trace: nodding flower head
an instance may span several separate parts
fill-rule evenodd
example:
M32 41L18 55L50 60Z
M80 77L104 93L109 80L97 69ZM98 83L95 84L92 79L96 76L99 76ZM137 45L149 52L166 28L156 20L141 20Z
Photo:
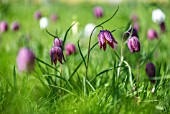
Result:
M102 7L97 6L97 8L96 6L93 10L93 14L94 12L95 17L100 18L103 16L103 11Z
M128 47L129 48L131 53L138 52L140 51L140 43L137 37L136 36L132 36L132 37L128 39L127 43Z
M50 19L51 17L51 21L56 22L58 18L56 14L51 14Z
M54 46L57 46L62 47L63 41L61 39L57 38L55 38L54 41Z
M47 17L42 17L39 22L41 30L42 29L43 29L47 28L48 24L48 20Z
M6 32L8 30L8 26L7 22L3 21L1 22L0 23L0 31L2 32Z
M156 31L152 29L149 29L147 35L147 36L149 40L154 40L152 39L158 38L158 35Z
M153 22L157 23L158 24L162 24L160 23L164 22L165 18L165 14L163 13L161 9L156 9L152 11L152 18Z
M108 44L114 49L115 48L115 44L119 44L117 42L112 35L110 31L106 30L100 30L100 33L98 35L98 41L100 46L100 50L102 47L105 52L106 48L106 44Z
M35 55L34 54L30 49L26 48L21 48L19 51L17 58L17 66L19 71L22 72L24 71L29 72L33 70L34 69L35 61Z
M34 18L38 20L42 17L42 15L40 11L36 11L34 15Z
M165 22L161 22L159 26L160 26L160 29L162 33L166 32L166 27Z
M130 17L133 22L137 22L138 18L139 17L135 14L132 14L131 17Z
M146 64L146 73L148 76L152 84L153 82L153 85L156 81L153 79L151 78L154 78L156 74L156 70L155 65L151 62L150 62Z
M20 26L19 26L18 22L13 22L11 27L12 31L18 31Z
M76 53L76 49L75 45L71 43L67 43L65 47L66 51L66 55L68 56L72 54Z
M53 46L50 51L51 63L52 65L54 63L56 66L57 60L62 64L62 59L64 58L62 49L60 48L62 47L57 46Z

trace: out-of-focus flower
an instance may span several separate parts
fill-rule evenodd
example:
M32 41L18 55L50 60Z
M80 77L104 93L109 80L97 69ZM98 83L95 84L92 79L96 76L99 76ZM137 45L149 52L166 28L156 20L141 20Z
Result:
M100 18L103 16L103 8L98 6L96 6L93 10L93 12L95 16L95 17Z
M76 35L78 33L78 25L80 24L77 21L73 21L72 24L73 25L71 29L72 29L72 33L73 33L73 35ZM74 23L75 23L75 24ZM74 25L73 24L74 24Z
M153 85L156 81L153 79L151 78L154 78L156 74L156 70L155 65L151 62L150 62L146 64L146 73L148 76L152 84L153 82Z
M154 40L152 39L158 38L158 35L156 31L152 29L149 29L147 35L147 36L149 40Z
M98 35L98 41L100 46L100 50L102 47L105 52L106 48L106 44L108 44L114 49L115 48L115 44L119 44L117 42L112 35L110 31L106 30L100 30L100 33Z
M48 19L46 17L42 17L40 20L40 21L39 25L40 23L40 28L43 29L47 28L48 24Z
M34 18L38 20L42 17L42 15L40 11L36 11L34 14Z
M138 52L140 51L140 43L137 37L136 36L132 36L132 37L128 39L127 43L128 47L129 48L131 53Z
M58 18L56 14L51 14L50 19L51 17L51 21L56 22Z
M17 23L19 22L14 21L11 26L12 31L18 31L20 27L21 26Z
M20 72L27 71L25 72L30 72L34 69L35 61L35 55L34 54L30 49L26 48L21 48L19 51L17 58L17 67Z
M133 22L137 22L138 16L136 14L132 14L131 17L130 17Z
M61 39L57 38L55 38L54 41L54 46L57 46L62 47L63 41Z
M165 32L166 32L166 27L165 22L163 22L159 25L160 27L160 29L162 33Z
M76 49L75 45L71 43L67 43L65 47L67 57L68 56L72 54L76 53Z
M133 27L136 31L139 31L139 24L136 22L134 22Z
M89 23L85 26L84 31L84 36L86 37L90 37L91 32L92 32L96 25L92 23ZM95 34L95 31L94 32Z
M156 9L152 11L152 18L153 22L160 24L163 22L164 22L165 18L165 14L163 13L161 9Z
M57 46L53 46L50 51L51 63L52 65L54 63L56 66L57 60L62 64L62 60L64 57L63 52L61 48L62 47Z
M1 21L0 24L0 31L2 32L6 32L8 30L8 26L7 22L3 21Z
M129 32L125 34L127 39L130 35L130 33L131 35L132 36L130 37L135 36L138 38L138 33L136 29L135 28L131 29L128 31ZM133 33L131 34L131 31Z

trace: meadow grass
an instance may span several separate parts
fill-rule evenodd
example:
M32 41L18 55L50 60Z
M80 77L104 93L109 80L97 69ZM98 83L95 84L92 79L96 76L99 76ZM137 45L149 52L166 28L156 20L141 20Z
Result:
M111 4L94 4L90 3L72 4L64 4L59 2L50 4L34 5L23 2L18 2L14 3L1 4L0 20L5 20L10 24L15 20L19 22L21 26L20 30L17 32L13 32L10 30L0 35L0 112L5 114L10 113L14 114L37 113L91 113L169 113L170 96L169 89L170 84L169 81L169 65L170 49L168 36L170 35L169 31L170 19L169 14L170 9L167 4L149 4L133 2L120 4L119 9L115 16L108 22L103 25L104 29L111 30L109 31L116 30L113 34L115 38L119 43L117 47L114 51L108 45L106 51L100 50L98 44L91 50L88 68L88 74L85 80L86 73L86 67L83 62L82 57L79 51L77 42L79 41L81 51L83 56L87 55L89 37L83 36L84 26L88 23L93 23L97 25L109 18L114 14L118 6ZM66 43L71 42L75 44L77 48L77 54L66 57L66 62L60 66L59 62L52 68L49 52L50 49L53 44L53 37L49 35L46 31L39 28L39 21L34 19L34 12L37 10L41 11L43 15L49 17L51 13L55 13L58 15L58 19L56 23L51 22L46 30L62 39L63 39L67 30L71 25L73 20L77 20L79 24L78 34L74 35L69 31L67 36ZM132 12L138 15L139 19L138 21L140 25L139 38L141 45L141 51L138 53L131 54L126 44L124 47L124 63L120 66L119 67L122 34L126 31ZM36 66L33 72L29 73L19 73L16 64L16 59L19 48L26 45L25 40L29 40L29 46L34 52L37 58ZM152 28L159 31L158 25L152 22L151 18L152 10L156 8L160 8L165 12L166 16L165 22L167 26L167 32L160 35L159 39L151 41L147 40L147 29ZM156 67L156 77L157 81L154 85L150 83L145 71L145 66L148 61L152 61ZM103 6L104 12L104 17L100 19L96 19L93 15L92 10L95 5ZM98 41L97 38L100 28L98 28L91 38L91 47ZM120 76L117 78L117 69L120 67ZM154 86L156 92L152 93L151 91ZM62 66L62 72L59 73L56 69L60 71ZM123 29L115 30L122 27ZM87 91L84 93L84 88ZM85 58L86 63L87 58Z

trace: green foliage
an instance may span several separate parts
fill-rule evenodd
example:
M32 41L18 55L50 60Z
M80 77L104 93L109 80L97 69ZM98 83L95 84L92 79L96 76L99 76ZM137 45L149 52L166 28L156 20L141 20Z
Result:
M6 20L9 24L16 19L21 25L21 29L17 32L12 32L10 29L5 33L0 34L0 113L12 113L16 114L35 113L75 113L79 114L84 113L153 113L169 113L170 109L170 94L169 90L170 86L169 79L170 79L169 58L170 55L168 37L170 34L168 31L164 34L160 34L159 39L149 41L147 38L147 31L149 28L153 28L159 31L159 27L151 21L151 11L157 7L161 7L167 16L165 22L168 28L170 24L168 20L170 19L168 14L170 9L167 4L159 4L155 5L142 3L133 3L121 4L117 13L116 12L117 6L110 4L100 4L104 9L104 17L100 19L96 19L93 15L92 11L95 4L86 3L70 5L61 3L46 4L48 5L36 5L19 3L0 4L0 8L1 20ZM140 27L139 34L141 46L141 50L139 53L131 54L127 46L123 44L124 48L123 55L121 53L122 34L127 30L126 28L130 21L129 17L133 13L138 14ZM67 56L64 64L60 65L58 61L57 66L52 66L50 58L49 51L53 43L53 38L47 33L49 30L51 34L53 34L65 41L63 43L72 42L77 46L77 52L75 55ZM33 72L29 73L19 73L17 69L16 58L19 48L25 46L29 46L34 52L36 56L36 66ZM114 50L109 47L107 47L106 51L100 50L97 41L97 34L102 27L105 29L110 30L115 38L118 42L118 47ZM56 13L59 17L56 23L50 22L49 27L45 30L40 30L38 21L34 19L34 12L39 9L43 14L45 16L49 17L51 13ZM152 61L156 67L156 84L151 84L145 72L145 66L148 61ZM92 22L99 26L91 37L91 44L89 48L90 53L88 56L88 47L89 39L82 34L86 24ZM72 23L75 19L79 22L78 30L78 34L74 36L71 32ZM100 27L101 23L110 18L115 12L116 15L111 20ZM86 76L87 65L88 65L88 75ZM89 55L89 62L87 63L86 60ZM84 88L86 88L86 92L84 94ZM154 87L155 91L151 92ZM119 59L123 56L122 60Z

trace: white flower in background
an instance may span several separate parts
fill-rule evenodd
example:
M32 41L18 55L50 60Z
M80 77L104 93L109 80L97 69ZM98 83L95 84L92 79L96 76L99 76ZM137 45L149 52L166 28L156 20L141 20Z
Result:
M39 25L40 23L40 28L43 29L47 28L48 24L48 19L46 17L42 17L40 20Z
M95 27L96 25L92 23L89 23L85 26L84 31L84 36L86 37L90 37L90 35L92 31ZM95 34L95 31L94 32Z
M152 18L153 22L160 24L160 23L164 22L165 18L165 14L161 11L163 10L157 9L156 9L152 11Z
M73 33L73 35L76 35L78 33L78 25L80 24L77 21L74 21L72 23L73 26L72 26L72 33ZM75 23L75 24L74 23ZM74 25L73 24L74 24Z

